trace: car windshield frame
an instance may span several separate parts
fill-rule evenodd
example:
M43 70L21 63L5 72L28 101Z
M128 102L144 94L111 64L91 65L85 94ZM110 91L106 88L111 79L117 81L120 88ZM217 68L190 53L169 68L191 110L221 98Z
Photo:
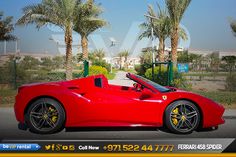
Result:
M128 78L138 83L139 83L149 89L150 89L149 85L150 86L154 89L162 93L168 92L172 90L168 88L161 85L150 80L138 75L134 74L132 74L128 73L127 76ZM143 84L143 82L147 84L148 85ZM131 76L133 75L134 77ZM153 91L152 88L151 90Z

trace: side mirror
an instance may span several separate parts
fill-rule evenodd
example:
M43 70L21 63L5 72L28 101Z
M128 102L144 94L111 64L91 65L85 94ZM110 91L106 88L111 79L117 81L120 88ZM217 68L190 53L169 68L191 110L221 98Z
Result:
M152 97L153 93L152 91L146 88L145 87L142 91L142 93L140 97L140 100L148 99L148 98Z
M142 86L140 84L136 83L134 83L133 86L136 90L136 91L140 91L138 92L142 91Z
M133 87L136 88L137 88L137 83L133 83Z

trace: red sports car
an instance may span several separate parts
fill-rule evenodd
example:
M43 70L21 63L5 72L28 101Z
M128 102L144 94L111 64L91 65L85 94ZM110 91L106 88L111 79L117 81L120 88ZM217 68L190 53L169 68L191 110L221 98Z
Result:
M19 122L19 128L24 129L29 128L31 132L43 134L54 133L60 131L64 128L77 127L160 127L165 126L171 131L175 133L189 133L198 128L217 128L219 124L224 124L224 119L222 118L224 111L224 107L209 99L196 94L171 87L164 87L140 76L128 73L127 77L135 82L134 87L120 86L108 84L108 80L102 75L91 76L69 81L43 83L37 84L24 85L19 88L16 98L16 102L14 107L16 118Z

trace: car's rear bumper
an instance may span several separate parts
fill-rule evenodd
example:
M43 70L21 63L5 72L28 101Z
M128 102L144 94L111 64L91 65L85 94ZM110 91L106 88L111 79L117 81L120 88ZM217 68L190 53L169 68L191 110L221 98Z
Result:
M24 107L20 104L24 103L21 98L19 94L15 97L14 111L15 115L17 121L21 123L24 123Z

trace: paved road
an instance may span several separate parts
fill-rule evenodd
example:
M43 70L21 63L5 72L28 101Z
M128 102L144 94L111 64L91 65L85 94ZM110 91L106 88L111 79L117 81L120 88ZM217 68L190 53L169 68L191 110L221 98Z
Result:
M128 73L123 71L118 71L116 74L115 78L113 80L109 80L109 84L112 84L126 86L132 86L134 82L126 77L126 73Z
M110 131L104 130L80 130L76 132L65 132L65 130L59 133L51 135L39 135L31 133L27 131L18 130L17 126L17 122L15 119L14 113L12 108L0 108L0 139L14 140L19 139L26 139L31 140L35 139L46 140L50 139L65 140L81 140L90 139L97 140L104 139L102 140L117 139L121 140L140 139L151 139L170 138L174 137L175 138L199 138L203 137L214 138L236 138L236 119L232 118L226 119L226 123L220 126L218 130L210 131L193 132L192 134L186 135L178 135L174 134L161 130L134 130L130 131L126 130L108 130Z

